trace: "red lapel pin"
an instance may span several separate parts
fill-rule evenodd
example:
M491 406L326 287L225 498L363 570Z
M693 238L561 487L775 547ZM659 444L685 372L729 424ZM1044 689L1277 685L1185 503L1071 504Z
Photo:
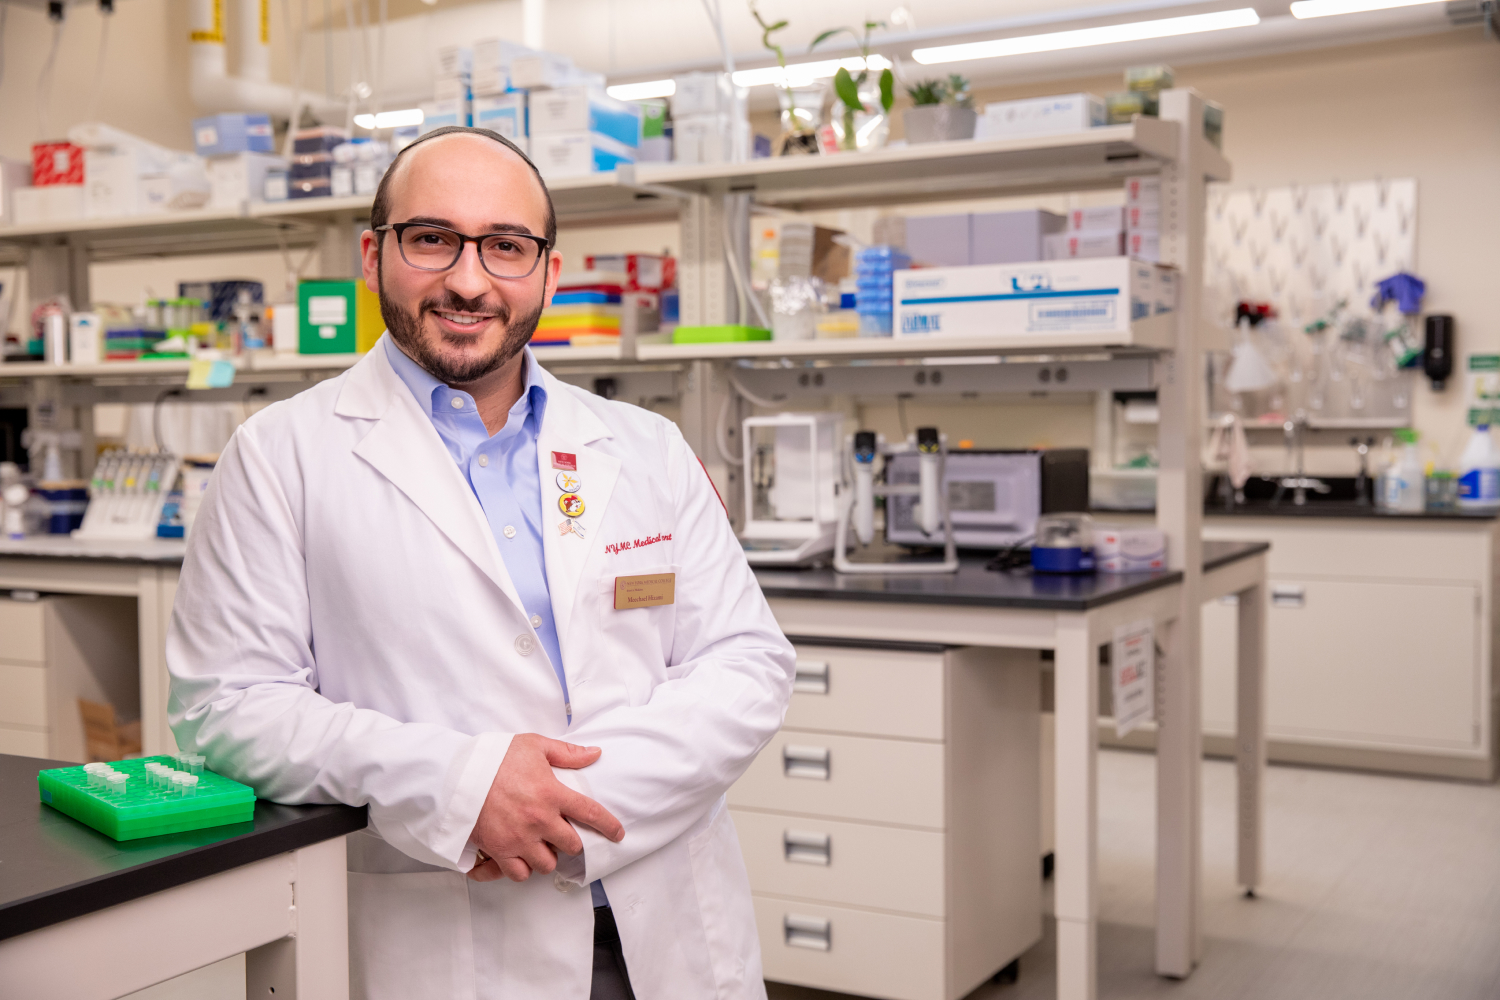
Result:
M576 455L572 453L566 453L554 451L551 453L552 463L552 467L557 470L570 471L577 471Z

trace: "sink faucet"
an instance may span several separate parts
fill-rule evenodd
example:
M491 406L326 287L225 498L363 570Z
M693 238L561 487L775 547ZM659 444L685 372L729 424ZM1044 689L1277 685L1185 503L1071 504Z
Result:
M1356 503L1362 506L1370 504L1369 490L1370 480L1368 472L1368 462L1370 452L1375 442L1373 437L1367 437L1363 442L1357 437L1351 437L1349 444L1356 450L1359 460L1359 470L1356 482Z
M1279 503L1287 488L1293 491L1293 505L1298 506L1306 505L1308 489L1320 494L1328 494L1332 489L1320 479L1306 477L1305 472L1305 438L1308 422L1305 415L1301 414L1284 422L1283 427L1287 450L1287 459L1294 469L1294 475L1277 480L1277 490L1271 502L1273 506Z

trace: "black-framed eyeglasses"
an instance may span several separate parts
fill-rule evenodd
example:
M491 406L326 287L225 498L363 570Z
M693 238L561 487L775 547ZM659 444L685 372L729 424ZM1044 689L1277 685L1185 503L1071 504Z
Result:
M458 261L466 243L475 243L482 267L491 275L503 279L521 279L530 276L552 244L546 238L523 233L494 233L477 236L469 236L444 227L426 223L406 222L374 227L376 232L393 231L402 257L409 266L428 271L442 271L453 267Z

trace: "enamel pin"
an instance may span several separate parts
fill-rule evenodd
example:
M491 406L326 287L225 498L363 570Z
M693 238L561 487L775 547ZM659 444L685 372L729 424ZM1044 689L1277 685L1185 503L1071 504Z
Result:
M563 471L557 473L556 479L556 483L559 489L566 493L574 493L579 491L581 487L581 479L574 473Z
M557 500L560 511L569 518L577 518L585 512L585 504L582 498L576 493L565 493Z
M575 453L567 453L551 451L552 467L557 470L570 471L576 471L577 466Z
M564 535L573 534L580 538L585 538L585 532L582 526L570 517L557 525L558 531L560 535Z

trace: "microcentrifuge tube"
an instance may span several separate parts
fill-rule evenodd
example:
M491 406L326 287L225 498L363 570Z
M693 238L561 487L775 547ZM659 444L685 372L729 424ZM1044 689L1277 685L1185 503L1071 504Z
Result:
M199 778L195 775L185 775L182 783L184 796L190 797L195 796Z
M187 754L188 769L192 775L198 775L202 773L206 759L205 755L195 754Z

